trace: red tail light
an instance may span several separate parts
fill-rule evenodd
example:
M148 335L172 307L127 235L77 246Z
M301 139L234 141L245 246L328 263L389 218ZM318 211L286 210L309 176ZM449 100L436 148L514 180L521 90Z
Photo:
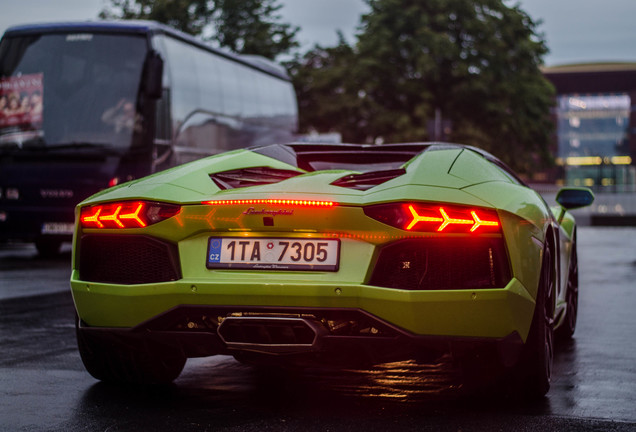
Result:
M363 208L366 215L391 226L409 231L428 232L477 233L500 232L500 222L496 211L479 207L460 206L456 205L423 203L396 203L394 204L382 204Z
M142 228L172 217L178 214L181 206L170 204L141 201L126 201L124 202L119 202L96 205L82 208L80 214L80 222L82 227L86 228L111 229L134 228Z

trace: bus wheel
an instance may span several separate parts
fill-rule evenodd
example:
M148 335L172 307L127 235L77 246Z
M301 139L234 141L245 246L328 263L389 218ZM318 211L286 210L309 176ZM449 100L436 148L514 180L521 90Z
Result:
M35 242L35 245L38 252L41 257L53 257L59 254L62 243L62 241L56 239L39 237Z
M149 343L141 343L134 346L124 345L107 337L96 337L89 333L79 330L79 320L76 316L76 335L81 359L87 371L95 378L102 381L123 384L159 385L168 384L179 376L185 364L187 358L180 351L164 349Z

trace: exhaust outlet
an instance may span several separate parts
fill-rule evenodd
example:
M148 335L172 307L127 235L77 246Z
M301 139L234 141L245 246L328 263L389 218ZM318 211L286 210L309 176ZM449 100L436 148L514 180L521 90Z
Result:
M310 319L291 317L226 317L218 328L218 335L228 348L270 354L283 354L302 353L316 351L320 335L327 334L327 330L317 321Z

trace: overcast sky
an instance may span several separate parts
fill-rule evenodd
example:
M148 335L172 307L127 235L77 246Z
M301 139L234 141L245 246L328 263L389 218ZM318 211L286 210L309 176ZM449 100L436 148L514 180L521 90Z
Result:
M534 19L544 21L539 30L544 33L551 52L545 59L547 66L578 62L621 61L636 62L636 0L518 0L522 8ZM280 0L285 6L281 10L283 21L302 27L298 37L305 50L317 43L325 47L337 43L336 31L341 30L349 41L353 42L360 15L367 10L364 0ZM0 0L0 32L15 24L51 21L96 19L98 12L110 1L104 0ZM517 0L506 0L508 4L515 4Z

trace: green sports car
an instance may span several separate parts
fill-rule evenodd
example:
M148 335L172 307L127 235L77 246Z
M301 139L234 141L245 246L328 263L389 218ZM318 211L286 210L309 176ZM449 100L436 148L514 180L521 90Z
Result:
M103 191L77 206L71 284L77 315L77 337L81 357L88 372L99 380L147 383L171 382L180 374L187 358L226 354L251 363L346 365L448 356L473 370L481 362L499 366L505 376L514 376L520 391L541 396L549 390L555 331L569 338L575 330L578 293L575 220L567 210L591 204L594 195L587 189L563 188L556 197L560 206L551 208L496 157L473 147L440 143L338 145L286 144L238 150L209 157Z

